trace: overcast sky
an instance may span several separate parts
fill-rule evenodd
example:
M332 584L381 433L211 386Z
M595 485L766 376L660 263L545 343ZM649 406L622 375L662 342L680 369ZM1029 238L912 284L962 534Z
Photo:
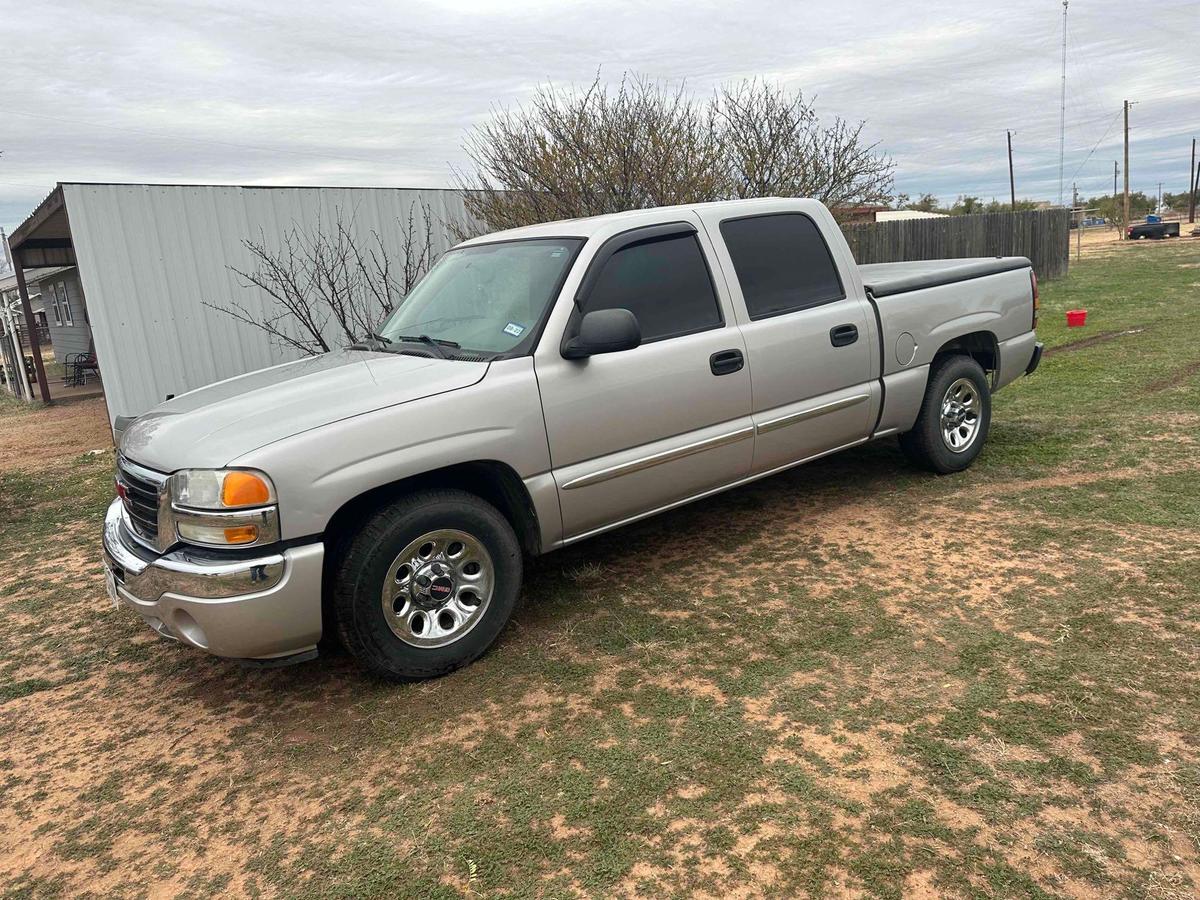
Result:
M59 180L313 185L448 186L450 164L463 165L462 136L497 104L520 105L539 84L585 82L598 70L615 81L627 69L708 91L723 81L762 75L816 96L820 113L868 121L868 134L896 159L896 189L914 195L1007 197L1005 129L1013 129L1018 196L1057 200L1061 17L1060 0L1020 0L1004 3L934 0L774 2L509 0L372 3L340 2L72 2L0 0L4 70L0 90L0 225L12 230ZM1069 20L1065 181L1089 195L1111 191L1113 160L1120 160L1122 99L1133 99L1131 173L1134 189L1185 191L1191 137L1200 133L1200 0L1072 0Z

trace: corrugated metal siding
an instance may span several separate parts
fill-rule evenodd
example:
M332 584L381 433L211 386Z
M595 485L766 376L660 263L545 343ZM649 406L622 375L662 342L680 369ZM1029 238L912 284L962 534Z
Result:
M460 197L455 191L358 188L257 188L251 187L63 184L80 277L86 297L110 415L137 416L165 399L222 379L294 359L299 354L273 345L264 333L205 306L205 301L223 304L234 298L256 315L267 307L260 291L246 288L230 267L252 271L253 260L242 241L263 239L273 247L294 227L305 233L321 222L352 217L354 233L365 242L375 231L398 257L405 223L414 203L428 206L435 221L434 240L439 253L453 244L445 226L469 221Z

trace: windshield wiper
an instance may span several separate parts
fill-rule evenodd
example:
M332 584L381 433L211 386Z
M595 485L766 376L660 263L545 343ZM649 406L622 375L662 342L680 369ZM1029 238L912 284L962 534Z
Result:
M357 342L349 346L349 349L356 350L380 350L385 346L393 343L391 339L369 331L365 334L374 344L366 342Z
M442 347L449 347L455 349L462 348L460 343L450 340L434 338L427 334L413 335L400 335L395 338L394 341L408 342L425 344L435 351L436 355L440 358L445 359L449 358Z

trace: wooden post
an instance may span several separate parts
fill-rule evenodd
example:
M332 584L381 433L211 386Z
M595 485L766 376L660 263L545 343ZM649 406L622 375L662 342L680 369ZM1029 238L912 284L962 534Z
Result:
M38 335L36 321L33 314L22 264L19 255L15 255L13 261L18 290L21 302L23 315L28 336L41 396L44 403L48 404L52 403L44 365L41 355L40 341ZM23 366L24 362L22 358L19 363Z

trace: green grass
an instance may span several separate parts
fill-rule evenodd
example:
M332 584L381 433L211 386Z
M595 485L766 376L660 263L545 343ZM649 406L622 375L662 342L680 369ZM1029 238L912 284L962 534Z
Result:
M1200 495L1195 441L1200 433L1200 245L1138 245L1075 265L1069 278L1043 286L1042 337L1053 350L1037 373L998 394L989 448L969 472L941 479L908 470L893 444L869 445L547 556L529 565L524 603L495 650L469 668L433 683L396 686L373 681L336 654L297 669L253 672L160 641L105 601L95 554L111 459L82 456L60 472L0 475L0 648L0 816L0 891L9 896L262 894L310 898L733 894L905 897L924 887L951 897L1186 897L1200 890L1200 688L1196 658L1200 619ZM0 403L0 427L16 427L34 412ZM1088 328L1066 330L1065 309L1087 307ZM1101 331L1111 338L1071 348Z

